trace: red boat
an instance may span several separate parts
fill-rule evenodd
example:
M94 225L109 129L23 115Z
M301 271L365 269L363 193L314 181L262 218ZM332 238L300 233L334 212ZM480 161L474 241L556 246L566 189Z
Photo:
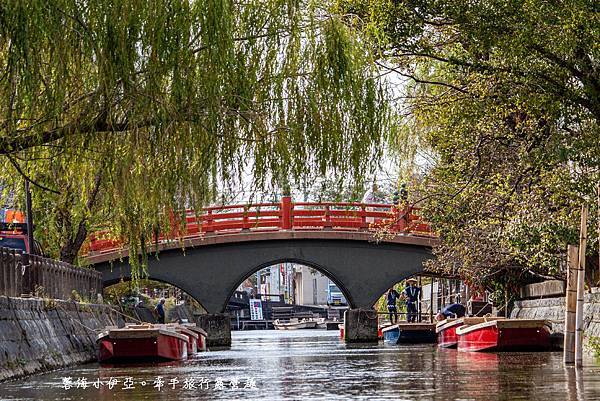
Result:
M338 325L340 332L340 339L344 339L344 324L340 324Z
M198 346L199 334L189 328L179 324L168 324L169 327L173 327L177 332L186 336L188 340L187 347L187 352L188 356L198 352Z
M494 319L501 319L499 318L469 317L463 317L461 318L449 318L439 322L436 325L436 330L439 347L448 348L456 348L458 345L458 336L455 331L460 327L467 325L473 325L485 322Z
M458 337L456 333L457 328L463 325L463 317L458 319L448 319L441 321L436 324L436 331L438 339L438 346L445 348L455 348L458 344Z
M129 325L123 328L110 327L98 336L97 342L99 347L98 358L100 362L128 362L144 360L182 360L188 357L188 337L179 333L172 327L165 325L142 324L140 325Z
M545 320L513 319L498 319L484 322L473 325L465 325L455 329L458 336L458 349L461 351L530 351L547 350L551 348L550 336L551 328L550 323Z
M203 329L199 327L194 323L181 323L180 326L182 326L198 335L197 342L197 352L203 352L207 350L206 341L207 337L207 333Z

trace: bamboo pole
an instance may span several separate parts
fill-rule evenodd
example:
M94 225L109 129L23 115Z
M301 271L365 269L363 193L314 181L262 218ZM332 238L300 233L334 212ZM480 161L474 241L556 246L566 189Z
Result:
M575 330L576 318L577 296L577 290L578 256L578 247L570 244L567 251L567 276L565 302L566 303L565 314L564 344L563 347L564 352L563 359L565 364L573 364L575 361Z
M579 249L577 283L577 294L576 317L575 354L575 363L577 367L582 366L583 352L583 325L584 289L585 267L586 244L587 238L587 219L588 211L587 206L583 205L581 213L580 244Z
M434 308L433 299L433 293L434 279L435 278L431 277L430 292L430 306L429 321L432 322L433 322L433 306Z
M422 291L422 282L421 275L419 275L418 278L419 295L418 310L418 322L421 322L422 320L422 300L423 296Z

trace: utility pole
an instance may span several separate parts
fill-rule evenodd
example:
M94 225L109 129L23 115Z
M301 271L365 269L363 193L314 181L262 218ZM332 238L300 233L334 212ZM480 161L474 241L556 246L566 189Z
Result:
M31 193L30 191L29 180L25 178L25 191L26 211L27 221L26 219L27 229L27 236L29 252L31 254L35 254L34 242L33 229L33 223Z
M581 212L580 245L579 249L577 287L576 324L575 337L575 363L577 367L582 367L583 351L583 325L584 303L584 280L585 276L586 254L587 232L587 225L588 209L586 205L583 205Z
M578 253L579 251L577 246L569 245L567 249L567 284L565 300L566 307L565 316L564 344L563 348L564 352L564 364L574 364L575 360L575 332L576 320L577 298L577 291L578 269L579 264Z

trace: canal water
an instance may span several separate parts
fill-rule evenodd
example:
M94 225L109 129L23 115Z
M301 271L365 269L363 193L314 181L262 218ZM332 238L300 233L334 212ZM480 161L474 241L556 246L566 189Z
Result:
M465 353L454 350L441 350L429 345L406 346L374 345L347 345L339 340L337 331L300 330L296 331L256 331L234 332L232 349L199 354L186 362L147 366L103 366L91 364L31 377L25 380L0 384L0 400L238 400L245 399L280 400L520 400L600 400L600 367L591 363L580 372L562 366L561 353Z

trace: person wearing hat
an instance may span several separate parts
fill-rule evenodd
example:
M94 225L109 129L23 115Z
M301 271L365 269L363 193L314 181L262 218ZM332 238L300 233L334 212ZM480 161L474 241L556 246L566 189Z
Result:
M407 322L416 322L418 314L417 307L418 302L420 297L421 288L417 287L417 280L413 278L406 279L407 285L403 292L403 295L406 300L407 310Z

